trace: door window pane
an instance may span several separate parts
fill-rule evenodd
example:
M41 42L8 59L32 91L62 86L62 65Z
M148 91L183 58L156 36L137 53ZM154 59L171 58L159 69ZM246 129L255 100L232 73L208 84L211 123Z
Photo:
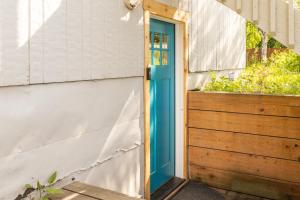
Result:
M151 51L150 64L153 65L153 51Z
M168 65L168 51L163 51L162 54L162 65Z
M167 34L163 34L162 37L162 48L164 49L168 49L168 35Z
M161 50L154 50L153 53L153 65L160 65L161 56L160 51Z
M160 40L161 42L160 37L160 33L154 33L154 48L160 48Z

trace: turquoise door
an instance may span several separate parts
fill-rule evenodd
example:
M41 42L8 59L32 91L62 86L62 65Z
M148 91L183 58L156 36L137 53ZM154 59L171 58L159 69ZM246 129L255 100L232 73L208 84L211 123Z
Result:
M151 153L151 192L153 192L172 178L175 174L175 93L175 28L174 24L152 19L150 25L150 32L151 66L148 72L148 78L150 81L150 116L150 135L151 139L150 143Z

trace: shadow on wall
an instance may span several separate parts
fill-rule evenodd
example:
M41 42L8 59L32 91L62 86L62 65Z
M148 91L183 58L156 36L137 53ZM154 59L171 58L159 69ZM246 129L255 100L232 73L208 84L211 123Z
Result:
M143 97L142 86L142 78L112 80L88 82L34 85L23 87L10 87L0 88L1 111L0 116L0 136L6 140L0 141L0 200L15 198L23 189L24 184L34 182L34 178L44 180L52 171L57 170L61 178L69 175L77 177L82 181L132 195L142 194L143 174L143 150L142 101ZM143 55L140 59L131 59L127 62L122 62L127 56L134 57L139 48L128 50L128 46L134 47L138 45L143 49L143 31L140 42L135 35L123 35L120 29L131 28L139 30L141 25L140 12L134 12L131 17L126 9L121 8L122 12L114 14L113 7L117 5L119 10L123 5L115 1L106 1L111 7L103 8L103 2L95 0L74 1L58 0L6 0L0 2L0 10L9 10L9 12L0 12L1 35L0 54L0 85L14 85L60 81L83 80L114 77L115 72L120 69L120 65L128 70L123 71L123 76L139 75L139 66L143 74ZM99 10L107 13L103 20L91 13L102 14ZM113 25L115 21L121 22L108 30L102 28L109 25ZM85 16L81 14L81 6L87 6ZM98 163L91 171L84 170ZM74 9L66 13L71 3ZM79 23L83 28L76 32ZM119 42L126 37L125 44ZM32 24L28 23L30 13ZM65 19L66 26L60 26ZM83 26L87 27L88 33L84 31ZM28 26L32 30L29 36ZM92 24L84 23L85 19ZM73 19L69 24L67 19ZM94 3L95 7L88 3Z
M77 1L67 0L8 0L0 3L1 10L7 10L7 12L1 12L1 24L3 29L1 29L1 38L6 41L0 47L2 51L0 56L1 60L0 65L3 73L0 73L0 85L19 85L39 83L58 82L137 76L143 76L143 15L142 8L129 12L124 6L122 0L112 1L82 0ZM30 54L28 50L30 45Z
M28 12L21 9L28 6L28 1L5 0L0 2L0 41L0 85L9 85L26 84L28 81L29 72L28 69L29 64L28 51L28 40L29 36L28 29ZM9 12L1 12L5 10L9 10Z
M202 75L197 78L197 73L207 72L212 70L217 71L221 71L225 70L229 71L243 69L246 65L246 37L245 20L233 11L218 2L213 0L209 3L203 1L192 0L192 10L190 42L190 72L195 73L191 79L190 77L190 87L197 87L201 88L205 82L209 81L209 76L205 76L205 81Z
M1 137L6 139L1 142L0 191L1 196L11 195L15 192L20 191L25 183L34 183L32 177L44 180L53 170L57 170L61 178L79 177L79 180L133 195L137 195L143 182L137 180L143 178L142 162L143 164L142 153L143 130L142 121L142 79L136 78L135 80L127 79L120 81L111 80L111 81L84 82L72 84L60 84L40 85L25 87L19 87L14 90L10 88L4 88L0 90L1 110L0 119ZM121 92L117 90L121 83L124 88ZM88 176L80 176L81 172ZM101 167L104 162L106 167ZM117 171L114 169L123 169Z

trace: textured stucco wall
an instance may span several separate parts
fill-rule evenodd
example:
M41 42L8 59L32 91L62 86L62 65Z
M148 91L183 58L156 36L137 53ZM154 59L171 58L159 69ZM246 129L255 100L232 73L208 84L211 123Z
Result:
M0 199L11 199L17 196L17 192L21 192L25 183L33 183L35 179L45 180L48 175L56 169L59 174L59 178L69 178L78 176L79 180L135 196L142 193L143 153L142 149L143 143L143 117L142 113L143 103L143 78L127 78L127 79L92 81L72 83L48 84L0 88L0 125L1 129L0 154ZM123 163L115 166L115 163ZM123 156L129 158L124 160Z

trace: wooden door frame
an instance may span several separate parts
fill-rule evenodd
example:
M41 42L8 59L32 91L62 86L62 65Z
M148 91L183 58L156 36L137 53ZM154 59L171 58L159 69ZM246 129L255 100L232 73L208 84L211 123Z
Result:
M149 49L150 25L150 20L151 16L159 17L160 19L164 19L167 21L171 21L175 24L180 26L184 33L183 36L183 67L184 79L183 83L184 93L184 101L183 105L184 111L184 147L183 170L184 178L188 180L188 160L187 156L188 151L187 146L187 89L188 72L189 52L189 30L188 26L189 14L176 8L160 3L154 0L143 0L144 16L144 194L146 200L150 200L151 193L150 190L150 84L148 79L147 81L147 69L150 64L150 58L151 54Z

